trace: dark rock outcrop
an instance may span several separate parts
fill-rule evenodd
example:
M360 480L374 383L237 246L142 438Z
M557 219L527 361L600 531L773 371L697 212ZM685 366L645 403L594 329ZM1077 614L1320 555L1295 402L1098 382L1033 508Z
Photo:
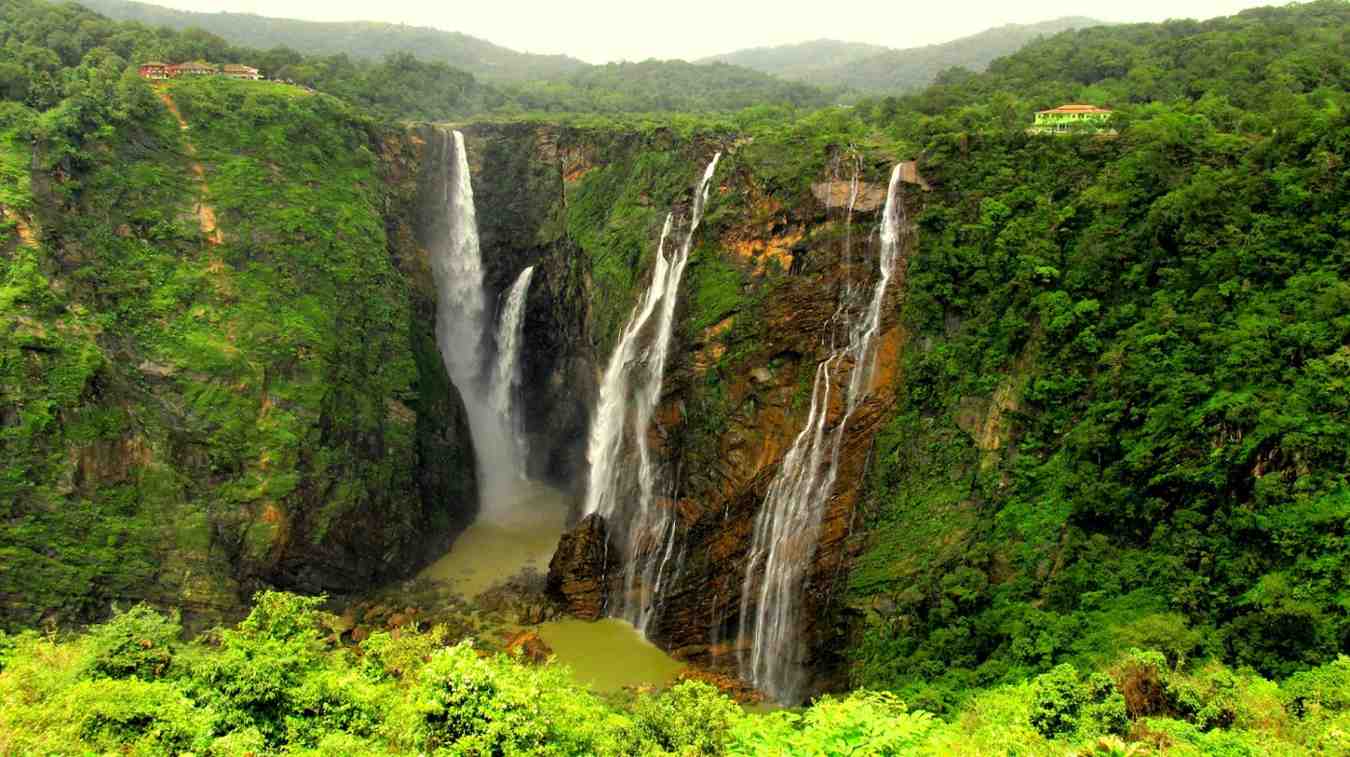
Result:
M564 605L570 614L581 619L594 620L604 616L609 594L609 577L620 572L617 563L618 554L611 541L604 518L598 514L592 514L582 519L575 527L563 535L549 566L547 589L549 595Z

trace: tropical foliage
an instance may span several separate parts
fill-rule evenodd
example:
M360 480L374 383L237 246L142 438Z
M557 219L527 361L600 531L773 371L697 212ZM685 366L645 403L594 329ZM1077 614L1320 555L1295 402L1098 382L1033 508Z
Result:
M263 754L759 755L1062 754L1079 747L1084 754L1126 753L1118 733L1143 734L1131 755L1166 748L1168 753L1207 753L1219 748L1237 754L1276 754L1298 749L1330 756L1350 747L1350 657L1308 672L1280 687L1257 676L1211 666L1191 674L1174 671L1158 653L1132 652L1107 673L1083 679L1068 665L1027 684L991 690L975 697L956 719L946 723L885 693L857 692L843 698L826 698L799 712L748 713L703 682L687 681L667 690L600 697L580 687L555 662L536 667L505 655L483 655L469 642L448 644L444 628L376 634L357 645L338 644L323 630L333 621L318 609L321 599L269 592L257 595L252 612L234 628L217 629L192 642L179 642L177 621L139 605L80 636L0 636L0 750L6 753Z

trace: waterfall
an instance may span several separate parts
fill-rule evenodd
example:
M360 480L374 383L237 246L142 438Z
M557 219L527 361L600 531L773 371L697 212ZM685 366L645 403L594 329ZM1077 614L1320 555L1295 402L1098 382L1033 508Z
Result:
M432 267L437 289L437 337L445 365L453 382L465 395L474 396L480 391L479 373L482 363L481 350L484 310L483 275L472 186L462 132L453 131L453 155L442 157L447 161L454 159L453 167L447 166L442 186L444 206L447 212L448 232L439 249L432 251Z
M835 484L840 449L848 421L865 396L875 372L876 337L880 330L883 301L896 268L902 219L898 193L901 166L896 166L891 175L880 231L880 272L867 306L857 319L850 315L851 285L831 320L847 324L845 343L816 367L808 420L788 451L757 515L742 589L740 609L740 639L751 639L749 654L740 656L740 674L781 702L797 700L804 677L798 633L800 601L804 580L817 546L822 519ZM849 371L843 399L844 413L832 430L827 428L835 379L841 370Z
M445 210L445 231L431 246L432 271L437 291L436 338L446 370L464 400L474 445L484 514L489 515L509 501L509 494L518 483L523 466L511 428L494 402L496 387L485 385L483 339L486 330L483 274L474 198L463 133L453 131L453 155L445 155L447 146L443 140L438 146L443 167L440 204ZM504 389L509 404L511 393L509 386Z
M525 306L534 269L531 265L521 271L508 293L499 322L496 342L498 351L491 384L491 404L509 438L515 441L517 460L524 461L526 453L522 431L522 422L515 404L516 392L520 379L518 362L523 334Z
M706 166L695 194L688 226L679 245L670 250L675 215L668 213L659 240L651 282L624 328L606 367L588 442L589 479L583 514L601 513L625 542L631 559L626 563L625 597L643 577L643 598L630 606L625 602L624 613L639 629L644 631L652 609L653 568L657 586L674 551L675 525L665 508L655 508L656 465L652 462L647 433L660 398L674 323L679 287L705 207L720 153ZM655 568L635 559L650 540L656 542ZM629 458L636 451L636 466Z

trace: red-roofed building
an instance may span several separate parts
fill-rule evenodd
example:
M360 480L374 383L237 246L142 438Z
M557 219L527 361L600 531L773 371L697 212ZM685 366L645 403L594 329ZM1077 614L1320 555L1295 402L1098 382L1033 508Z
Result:
M219 73L218 69L212 64L201 61L194 61L173 65L168 67L170 77L193 76L211 76Z
M150 61L139 65L139 75L143 78L153 80L163 80L170 78L169 69L171 67L164 63L156 61Z

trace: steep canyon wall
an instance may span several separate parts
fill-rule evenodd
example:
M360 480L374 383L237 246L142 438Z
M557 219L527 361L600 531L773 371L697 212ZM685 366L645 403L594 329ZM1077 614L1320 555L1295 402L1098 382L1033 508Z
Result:
M0 316L0 496L5 524L0 536L0 624L75 623L103 615L112 602L156 601L210 621L241 609L255 588L269 585L309 592L352 592L403 574L447 547L456 530L472 518L477 497L463 405L441 366L434 339L434 292L415 226L416 175L409 171L410 140L378 129L332 97L301 97L286 89L184 82L162 92L181 117L153 101L141 121L119 129L60 136L74 148L5 134L6 216L18 219L0 254L6 288ZM212 209L210 230L199 222L203 207Z

